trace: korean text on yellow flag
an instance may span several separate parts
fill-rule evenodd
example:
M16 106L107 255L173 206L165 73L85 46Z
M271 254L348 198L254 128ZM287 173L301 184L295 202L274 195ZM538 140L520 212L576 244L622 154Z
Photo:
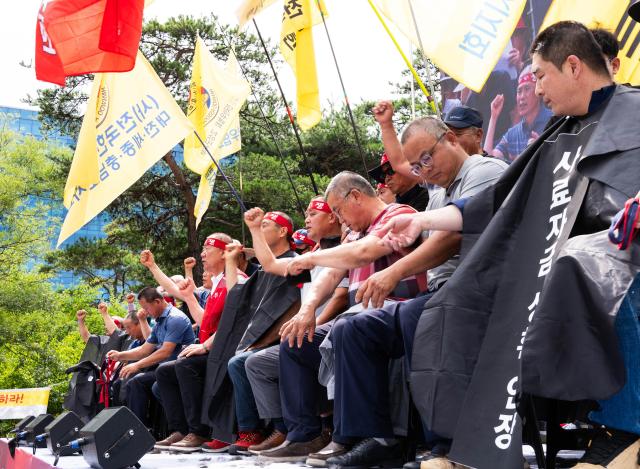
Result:
M316 0L285 0L280 42L280 50L284 58L292 68L296 77L297 91L297 119L301 130L308 130L319 122L322 116L321 111L313 40L312 27L322 21L321 13ZM324 3L319 1L323 15L327 15Z
M523 11L526 0L449 0L445 2L438 0L374 0L381 11L419 49L421 38L424 54L450 76L474 91L480 92L490 73L499 59ZM419 38L416 30L416 23L420 31ZM415 16L415 23L412 15L411 7Z
M30 388L28 389L18 389L0 390L0 419L16 419L25 417L29 415L36 415L46 413L49 399L50 388Z
M610 0L606 1L594 0L555 0L548 10L540 30L541 31L552 24L564 20L571 20L580 22L591 28L602 28L612 31L620 43L620 52L618 56L620 60L620 68L614 79L620 83L630 83L634 85L640 84L640 40L640 25L628 16L627 11L630 4L629 0Z
M92 219L135 182L152 166L186 136L193 131L193 127L144 56L139 51L134 69L130 72L99 74L95 76L89 105L85 114L72 167L84 165L84 160L97 159L99 170L99 180L91 184L79 184L74 187L69 202L64 204L69 208L58 239L58 246L76 231ZM88 138L94 138L92 146Z
M197 227L209 206L217 173L216 167L207 155L209 166L206 171L202 174L195 203L194 212ZM235 114L230 116L230 124L229 129L219 145L216 149L212 149L214 158L218 161L229 155L236 153L241 149L240 125L239 112L235 112ZM251 88L241 75L241 71L234 52L230 51L225 67L225 71L229 76L233 76L233 81L246 83L247 88Z
M201 138L205 141L207 147L212 153L219 147L224 140L237 114L244 103L250 91L250 86L244 79L233 73L229 73L212 55L207 49L203 41L198 36L196 44L190 89L187 115ZM205 174L212 163L210 157L195 135L191 135L185 140L184 151L185 164L193 171L201 175Z

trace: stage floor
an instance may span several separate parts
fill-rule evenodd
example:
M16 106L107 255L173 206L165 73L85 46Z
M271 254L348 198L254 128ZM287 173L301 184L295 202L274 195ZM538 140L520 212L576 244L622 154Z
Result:
M145 455L140 461L141 469L167 469L171 468L188 469L246 469L260 467L267 469L291 469L299 467L308 467L301 463L266 463L255 457L232 456L227 454L221 454L197 453L183 454L164 452L154 452ZM64 469L90 469L81 455L75 456L61 457L57 467ZM45 449L39 449L36 455L37 459L52 466L55 458ZM533 450L526 445L522 450L532 469L537 469ZM560 457L570 459L578 459L583 452L562 451ZM26 448L20 448L25 451L30 450ZM34 465L33 467L47 467Z

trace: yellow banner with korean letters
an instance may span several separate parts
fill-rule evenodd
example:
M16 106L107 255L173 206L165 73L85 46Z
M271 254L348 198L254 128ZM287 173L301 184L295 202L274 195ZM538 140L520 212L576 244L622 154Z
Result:
M523 12L526 0L374 0L379 9L418 48L422 46L424 54L451 77L476 92L480 92L489 75L498 61Z
M65 191L65 205L68 209L58 240L58 246L103 210L114 200L134 183L151 167L177 144L193 131L193 127L144 56L139 51L134 70L124 73L96 74L90 99L84 118ZM97 181L83 177L83 168L96 168L97 161Z
M38 415L46 412L49 398L50 388L43 388L13 389L4 390L0 390L0 419L20 419L30 415Z

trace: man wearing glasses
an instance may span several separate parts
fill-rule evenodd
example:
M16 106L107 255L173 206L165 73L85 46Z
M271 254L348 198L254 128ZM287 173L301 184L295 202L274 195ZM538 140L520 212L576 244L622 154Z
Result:
M394 201L400 204L408 205L419 211L425 211L429 200L429 193L427 189L419 185L415 178L405 176L395 172L390 163L386 154L382 154L380 165L371 169L368 173L370 177L379 183L385 185L394 195Z
M355 300L379 309L371 309L350 317L337 320L331 332L335 356L334 425L343 437L357 438L361 440L349 452L326 460L326 464L333 467L367 466L375 464L398 464L403 462L403 450L399 434L392 424L393 417L389 399L387 366L390 359L404 358L408 361L411 356L414 331L425 304L445 283L457 266L461 237L459 233L440 231L425 233L428 238L410 253L388 267L373 274L360 285ZM395 170L425 183L442 187L431 196L427 211L443 207L466 194L474 194L495 182L507 167L506 163L478 155L468 156L455 135L440 119L429 117L413 120L404 131L400 142L397 138L391 122L392 110L390 103L379 103L374 109L374 114L381 126L385 149ZM400 279L428 271L429 290L425 295L383 307L384 300ZM431 453L448 452L449 441L431 435L435 445Z

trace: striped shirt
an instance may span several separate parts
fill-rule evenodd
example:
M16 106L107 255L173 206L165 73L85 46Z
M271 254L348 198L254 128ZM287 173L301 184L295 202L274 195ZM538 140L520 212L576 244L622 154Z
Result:
M350 306L355 305L355 296L359 287L372 275L385 269L412 251L414 247L392 252L375 260L369 264L349 270L349 298ZM408 205L393 203L387 206L365 232L353 232L348 235L344 242L352 242L370 235L380 238L382 227L395 216L403 214L413 214L417 211ZM425 272L402 279L391 292L390 299L401 300L413 298L419 293L427 290L427 277Z

